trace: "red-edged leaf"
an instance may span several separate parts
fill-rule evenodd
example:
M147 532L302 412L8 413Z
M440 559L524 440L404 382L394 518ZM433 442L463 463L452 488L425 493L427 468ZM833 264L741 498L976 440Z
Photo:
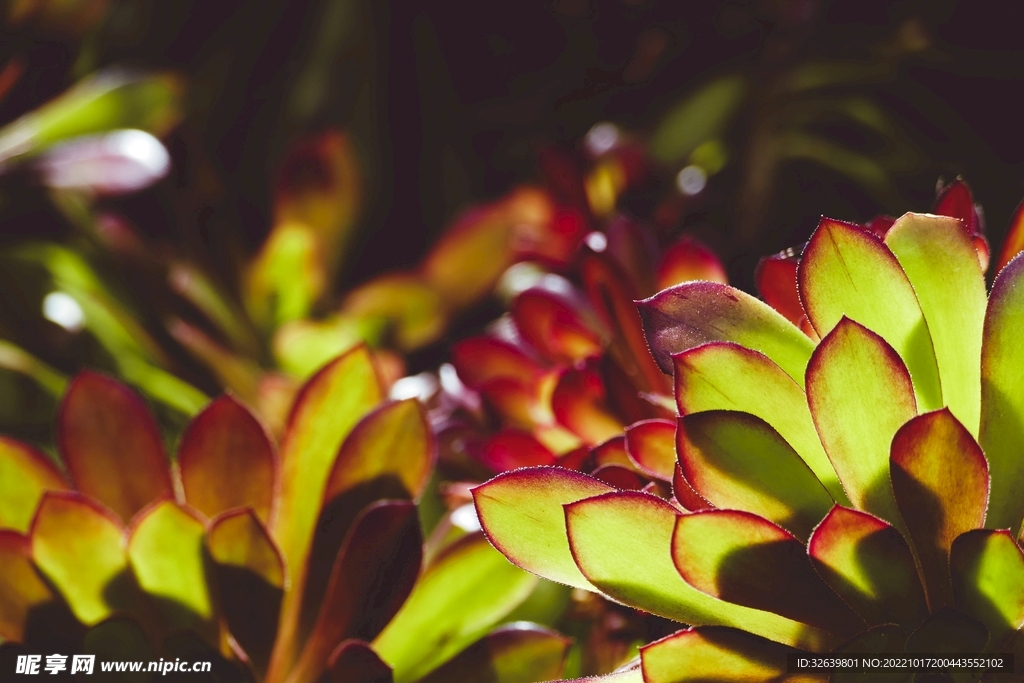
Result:
M53 600L53 593L39 577L32 564L30 543L27 537L10 530L1 530L0 535L0 638L23 643L27 638L26 629L31 626L29 619L33 612Z
M315 624L292 675L301 680L314 680L327 666L329 655L336 644L348 638L372 640L395 615L411 591L420 569L422 539L415 505L406 501L382 501L367 508L355 522L333 565L326 592L323 597Z
M391 668L381 660L368 643L358 640L347 640L338 645L330 657L329 666L331 683L392 683L393 679Z
M595 367L592 365L581 369L571 368L561 374L551 399L552 409L559 423L581 438L586 444L593 446L623 433L624 425L611 411L607 404L608 397L603 380Z
M178 458L185 498L189 505L210 518L232 509L250 507L265 522L270 518L275 491L277 463L275 449L268 434L256 418L242 405L231 396L223 396L210 404L190 424L182 436Z
M932 213L942 216L949 216L957 219L961 222L962 228L969 236L981 233L983 227L975 206L973 195L968 185L963 179L958 177L940 190L936 199Z
M31 446L0 435L0 529L12 529L22 533L27 531L43 494L47 491L67 490L69 486L59 469L42 453Z
M693 487L693 485L686 479L681 467L677 464L674 471L673 482L673 494L677 502L681 504L687 511L696 511L715 508L714 506L700 496Z
M524 339L549 360L556 363L573 364L603 351L599 335L585 324L582 316L560 297L543 290L534 289L525 291L514 300L511 311L517 329Z
M787 674L787 655L799 651L734 628L710 626L703 626L683 630L641 648L642 667L645 683L704 683L708 681L719 683L806 683L828 680L828 672Z
M820 343L808 365L807 380L807 398L820 439L854 507L870 512L897 526L902 524L888 481L889 450L893 435L908 420L917 414L917 409L911 378L898 355L880 336L844 317Z
M716 283L694 282L675 286L638 303L644 329L650 349L662 371L669 375L673 369L672 355L711 342L728 341L761 352L777 364L798 383L802 383L806 365L814 346L810 339L781 315L764 303L737 289Z
M625 447L630 460L643 472L649 476L665 481L671 481L675 471L676 459L675 441L676 437L676 424L668 420L655 419L638 422L626 428Z
M213 575L216 582L219 605L232 635L245 652L261 676L265 674L277 632L279 612L285 586L284 562L260 518L251 510L235 510L220 516L211 523L206 540L208 550L214 563Z
M473 494L479 520L489 541L515 565L551 580L587 590L595 590L592 584L582 575L571 554L565 528L563 505L612 491L612 487L580 473L556 467L537 467L505 473L474 489Z
M823 218L804 251L798 272L801 297L809 318L819 336L824 337L846 316L882 337L899 355L905 363L913 380L918 403L924 409L939 408L943 403L937 364L928 327L913 287L895 256L880 240L855 225Z
M616 465L633 470L634 466L627 453L625 437L621 435L613 437L602 443L594 447L591 452L592 458L596 467L600 467L612 465Z
M1022 201L1015 210L1007 232L996 268L997 273L1001 271L1012 259L1024 249L1024 201Z
M552 465L556 463L556 456L533 436L524 432L509 429L500 431L489 439L477 457L486 466L495 473L500 473L522 467Z
M912 553L899 531L878 517L836 505L815 530L808 545L808 552L819 575L869 624L895 623L911 629L928 615L928 607Z
M143 402L136 394L115 380L92 372L82 372L70 382L59 411L57 439L72 480L79 491L105 504L126 521L155 499L173 497L173 487L167 458L156 421Z
M814 474L786 441L767 423L748 413L729 411L708 411L680 417L677 431L679 460L685 478L699 495L717 508L744 510L763 517L785 528L800 539L807 539L816 525L832 508L834 501Z
M448 683L455 681L462 683L530 683L555 679L562 674L565 658L571 641L556 632L529 623L518 623L499 628L472 645L450 661L421 679L421 683Z
M641 491L644 487L647 481L632 469L619 465L613 464L601 466L594 470L591 474L594 478L620 490Z
M788 250L777 254L762 258L755 271L755 282L761 298L793 324L798 324L805 315L799 295L797 284L797 270L800 256Z
M898 431L892 442L891 469L892 487L896 501L910 535L910 541L921 566L930 606L933 612L942 606L952 604L949 568L949 554L953 540L962 533L984 526L989 490L989 471L984 453L967 431L946 408L914 418Z
M788 532L767 520L746 512L727 510L710 510L681 516L677 521L672 544L673 559L682 577L695 588L724 601L776 613L847 639L864 628L864 622L818 577L802 543Z
M659 291L684 282L700 280L727 284L728 276L722 263L712 250L693 237L684 236L666 250L658 267L657 287Z
M534 380L542 373L542 369L520 349L509 343L492 337L483 336L469 338L459 342L452 347L452 359L460 378L467 386L476 389L497 378L512 378L528 382Z
M951 548L950 563L954 594L958 608L985 624L989 631L992 649L1003 651L1009 637L1024 626L1024 553L1007 530L972 530L955 539Z

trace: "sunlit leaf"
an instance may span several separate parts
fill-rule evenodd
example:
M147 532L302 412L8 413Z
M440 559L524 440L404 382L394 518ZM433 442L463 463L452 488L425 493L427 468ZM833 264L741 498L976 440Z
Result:
M709 411L680 417L678 432L679 461L686 479L698 494L718 508L744 510L761 516L785 528L800 539L807 539L814 528L833 506L834 501L814 474L786 441L767 423L747 413L730 411Z
M883 338L902 358L912 377L918 403L924 411L942 406L942 395L932 340L914 289L896 258L879 240L855 225L823 218L804 251L798 272L801 297L809 318L819 336L825 337L845 316L864 326Z
M524 467L550 465L555 464L556 456L533 436L524 432L513 430L502 430L488 439L479 455L478 459L492 471L498 473Z
M724 266L713 251L692 237L683 237L666 250L658 266L657 279L657 291L688 281L701 280L726 284L728 279Z
M817 575L802 543L783 529L753 514L730 510L710 510L679 516L672 542L672 556L682 577L695 588L729 602L782 615L846 639L863 629L865 624ZM752 632L748 624L734 624Z
M92 372L82 372L71 381L62 403L58 419L58 442L72 480L79 491L105 504L126 521L151 502L158 499L174 497L168 461L156 421L140 398L123 385L114 380Z
M551 680L562 674L563 665L570 641L556 632L531 624L517 623L496 630L472 645L456 657L423 679L421 683L448 683L455 680L461 683L529 683Z
M0 529L12 529L22 533L27 532L40 500L46 491L65 490L69 487L63 475L45 455L29 445L0 435Z
M394 670L395 683L414 681L435 669L482 636L528 596L535 586L537 578L513 566L492 548L482 534L473 534L458 542L447 550L423 573L401 610L374 642L374 648Z
M972 530L958 537L952 544L950 562L954 596L958 607L988 626L992 647L1002 652L1010 635L1024 626L1024 555L1011 534L1006 531Z
M327 288L325 260L318 237L302 223L288 222L275 227L249 266L245 276L244 289L246 306L250 315L257 324L269 331L289 321L307 317Z
M625 667L613 673L601 676L596 676L574 679L570 681L559 681L555 683L645 683L641 668L639 664L629 666Z
M806 365L814 346L809 338L773 309L742 291L718 283L696 282L681 284L638 303L646 336L652 352L663 372L672 373L672 355L711 342L733 342L763 354L776 363L795 381L802 385Z
M663 481L672 481L677 460L675 447L676 433L676 424L668 420L655 419L638 422L626 428L625 445L629 459L643 472L649 476L655 477Z
M735 626L780 642L810 648L821 647L828 637L825 633L778 615L719 600L685 582L673 562L673 535L679 520L709 513L682 515L668 503L650 495L634 492L615 492L566 505L566 524L573 555L583 574L605 594L620 602L662 616L686 623Z
M900 512L909 532L911 545L920 563L931 610L935 611L943 605L951 605L953 601L949 570L949 552L954 539L962 533L984 526L989 495L989 469L984 454L970 434L946 408L914 418L897 432L892 442L891 469L892 488Z
M213 402L192 421L182 436L178 452L178 459L185 498L189 505L211 518L231 509L250 507L265 523L270 517L274 495L277 463L275 450L265 429L245 407L230 396L223 396Z

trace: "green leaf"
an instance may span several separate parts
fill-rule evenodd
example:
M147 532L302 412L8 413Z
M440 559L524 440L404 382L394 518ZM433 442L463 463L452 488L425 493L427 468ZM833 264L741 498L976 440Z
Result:
M822 647L829 639L828 635L811 627L774 614L722 601L693 587L681 578L673 559L673 536L677 521L706 513L679 516L679 511L665 501L647 494L634 492L615 492L584 500L566 506L567 527L574 558L585 576L605 594L622 603L671 619L686 623L735 626L777 641L812 649Z
M597 590L581 573L572 556L567 537L563 505L613 491L612 487L580 473L556 467L537 467L507 472L474 489L473 494L480 522L490 542L514 564L526 570L553 581L592 591Z
M77 618L86 625L94 625L119 610L136 611L138 606L138 594L132 578L124 545L124 530L114 515L79 493L63 492L45 494L35 517L30 534L33 559L43 574L62 595Z
M25 642L30 618L34 611L51 602L54 597L52 592L40 578L33 567L29 539L16 532L8 530L0 530L0 639L21 642Z
M925 411L942 406L942 395L935 356L929 330L913 287L896 258L878 239L858 226L823 218L804 251L798 271L801 298L810 320L820 337L824 337L846 316L881 336L903 359L913 380L918 403Z
M988 626L992 651L1002 651L1010 635L1024 626L1024 555L1011 534L1005 530L996 531L979 529L967 532L955 539L952 545L950 560L954 596L958 607Z
M907 213L896 222L885 235L885 242L899 261L917 295L934 347L944 402L972 435L977 435L980 416L980 364L986 302L985 281L973 243L956 218Z
M141 587L156 605L166 628L171 631L190 629L212 644L217 643L217 630L211 597L207 585L203 553L205 530L202 522L172 501L164 501L147 510L136 522L128 538L127 552L131 565Z
M746 96L747 82L741 75L731 74L714 79L703 85L669 110L657 127L651 141L651 149L659 160L666 163L678 162L686 158L700 144L723 133Z
M518 623L499 628L469 647L456 657L423 679L420 683L448 683L455 680L461 683L532 683L551 680L562 674L566 655L571 641L556 632L528 623Z
M156 421L142 400L125 386L110 378L87 371L76 376L69 385L59 411L57 439L72 480L78 490L110 507L126 522L155 499L174 497L168 460Z
M650 349L663 372L670 374L673 370L672 355L711 342L733 342L763 354L773 361L795 381L802 386L806 365L814 348L812 340L768 305L742 291L722 284L706 282L690 282L673 287L637 303Z
M763 354L732 343L710 343L687 351L674 357L676 398L679 415L719 409L743 411L762 419L778 432L811 469L837 502L848 502L846 494L816 432L803 388L804 374L796 381Z
M625 448L630 461L646 475L668 482L672 481L677 460L675 447L676 433L676 425L670 420L652 419L638 422L626 428L625 441Z
M645 683L640 665L638 664L621 668L617 671L603 676L596 676L574 679L570 681L558 681L554 683Z
M338 645L331 657L330 664L330 683L393 683L392 669L381 660L368 643L357 640L347 640Z
M911 629L928 615L928 607L912 552L900 532L882 520L863 512L836 506L815 530L808 545L808 551L817 572L830 587L869 624L894 623Z
M1024 375L1019 371L1024 364L1024 347L1021 343L1024 333L1024 257L1018 256L999 273L993 285L986 314L982 350L982 409L979 442L987 458L992 476L992 486L987 522L988 528L1009 528L1015 532L1020 528L1024 512L1024 498L1019 493L1019 482L1024 480L1024 460L1020 456L1020 447L1024 440Z
M442 554L422 575L405 604L388 626L374 641L374 647L384 661L393 668L395 683L414 681L435 669L482 636L528 596L536 584L536 578L511 565L490 546L482 534L474 534L458 542Z
M277 456L269 435L257 419L241 403L226 394L210 403L188 426L182 436L178 451L178 460L185 499L189 505L210 518L232 509L251 508L265 522L270 516L275 488Z
M7 437L0 435L0 529L12 529L22 533L27 532L42 496L47 491L67 490L69 487L63 475L45 454L28 445Z
M757 514L785 528L801 539L807 539L816 525L832 508L834 501L814 474L788 443L766 422L748 413L722 410L715 410L687 415L679 419L678 440L679 460L684 476L698 494L718 508L737 509Z
M14 371L26 375L34 380L44 389L54 396L59 397L64 393L68 380L66 376L19 347L5 340L0 340L0 368Z
M219 606L232 636L246 653L260 676L264 676L277 633L279 613L285 587L285 571L283 559L258 516L251 509L228 512L211 522L206 541L208 551L213 562L212 573L216 586Z
M984 526L989 490L989 472L985 455L970 434L946 408L922 415L912 420L899 430L893 440L891 454L891 479L896 501L909 533L909 539L921 568L931 611L953 603L949 569L949 556L952 543L960 534Z
M908 420L918 414L910 376L898 355L882 338L856 322L844 317L820 343L808 365L807 378L807 398L820 439L854 507L867 511L899 527L902 523L888 481L889 448L894 434Z
M778 614L846 639L863 629L865 624L817 575L802 543L781 527L750 513L730 510L709 510L678 517L672 543L672 556L679 573L694 588L724 601ZM752 632L748 624L735 624Z
M705 626L683 630L649 645L641 649L644 683L704 683L708 681L719 683L768 683L828 681L828 672L787 674L787 655L799 651L740 630L726 627Z

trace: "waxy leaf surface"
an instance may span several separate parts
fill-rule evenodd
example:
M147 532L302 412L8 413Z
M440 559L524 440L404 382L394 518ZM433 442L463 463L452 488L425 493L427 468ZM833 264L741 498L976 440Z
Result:
M813 342L796 327L768 305L735 288L715 283L695 282L675 286L638 303L644 329L650 349L663 372L669 375L673 371L672 355L711 342L722 341L733 342L763 354L772 360L797 382L802 385L805 367L813 348Z
M168 461L156 422L142 400L128 388L113 379L90 372L82 372L70 382L59 412L57 439L72 480L79 491L109 507L126 522L155 499L174 497Z
M275 490L276 468L276 454L270 438L260 423L246 408L230 396L224 396L215 400L192 421L182 436L178 458L185 498L189 505L210 518L236 508L252 508L265 523L270 517Z
M415 681L447 661L483 635L521 603L534 589L537 579L515 567L493 549L482 534L474 534L461 540L445 551L422 575L400 611L374 642L374 648L394 670L395 683Z
M685 352L674 357L677 407L680 415L712 410L735 410L751 414L765 421L783 437L811 469L836 501L846 501L846 495L837 475L822 446L807 404L807 397L802 388L803 377L797 382L763 354L731 343L711 343Z
M616 492L566 505L566 517L570 544L577 563L587 578L605 594L620 602L664 617L691 624L731 625L788 644L807 647L819 647L827 635L778 615L722 601L690 585L681 578L673 561L673 533L681 513L668 503L651 495L633 492Z
M895 257L883 243L857 226L823 218L804 251L799 270L800 293L810 320L819 335L823 338L846 316L881 336L903 359L913 380L918 403L926 410L942 406L942 395L934 350L926 322L912 285Z
M883 339L863 326L849 319L842 319L820 343L808 365L807 380L807 398L820 439L854 507L867 511L897 526L901 523L889 483L889 450L893 435L908 420L918 413L910 376L899 357Z
M772 612L809 625L847 639L864 628L864 623L817 575L802 543L785 530L766 520L750 513L728 510L710 510L679 517L672 541L672 555L677 568L684 579L698 590L735 604ZM748 631L753 630L744 624L736 624Z
M987 626L993 650L1004 651L1011 634L1024 626L1024 555L1010 533L1004 531L979 530L971 530L955 539L952 545L950 561L954 596L958 607Z
M567 538L563 505L613 491L612 487L583 474L558 467L540 467L507 472L472 490L480 524L491 543L514 564L550 580L586 590L596 590L580 571L573 559Z
M985 456L971 435L946 408L914 418L898 431L892 442L891 469L892 488L913 548L920 563L931 610L935 612L940 606L952 604L949 568L949 552L954 539L962 533L984 526L989 488L989 472Z
M676 424L670 420L653 419L636 423L626 428L625 445L628 457L641 471L649 476L668 482L672 480L677 460L675 447L676 433Z
M898 260L915 291L931 337L941 382L943 402L973 435L977 435L980 416L980 364L985 311L987 300L984 276L972 241L957 219L944 217L908 213L896 221L885 237L885 242Z
M877 517L837 505L815 530L808 545L808 552L818 573L827 584L869 624L895 623L908 628L913 627L928 615L927 603L911 550L898 530Z
M552 680L561 675L570 640L553 631L532 624L518 623L497 629L472 645L450 661L422 679L420 683L448 683L455 681L462 683L529 683Z
M743 510L763 517L783 527L799 538L806 541L814 528L833 506L834 501L810 469L786 441L764 421L747 413L717 410L687 415L679 419L678 440L679 461L684 475L698 494L718 508Z
M0 436L0 529L12 529L22 533L27 531L43 494L47 491L56 491L69 489L68 485L59 469L42 453L30 446L4 436Z

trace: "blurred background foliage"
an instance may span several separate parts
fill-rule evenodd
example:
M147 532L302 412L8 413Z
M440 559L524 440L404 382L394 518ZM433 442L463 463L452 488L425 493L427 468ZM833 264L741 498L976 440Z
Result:
M555 270L566 267L581 237L621 213L646 221L662 244L689 233L717 251L732 282L749 291L757 258L805 241L821 214L857 221L931 206L937 178L967 177L984 209L992 243L998 245L1024 187L1024 144L1012 104L1024 67L1013 19L998 2L767 0L685 3L662 0L557 0L531 3L403 2L336 0L161 2L154 0L6 0L0 60L0 430L49 446L54 406L68 376L85 365L117 374L143 391L172 435L208 398L227 386L279 429L299 381L332 355L362 339L374 346L379 370L389 381L445 362L451 344L501 315L504 303L491 293L502 272L515 261L539 260Z

